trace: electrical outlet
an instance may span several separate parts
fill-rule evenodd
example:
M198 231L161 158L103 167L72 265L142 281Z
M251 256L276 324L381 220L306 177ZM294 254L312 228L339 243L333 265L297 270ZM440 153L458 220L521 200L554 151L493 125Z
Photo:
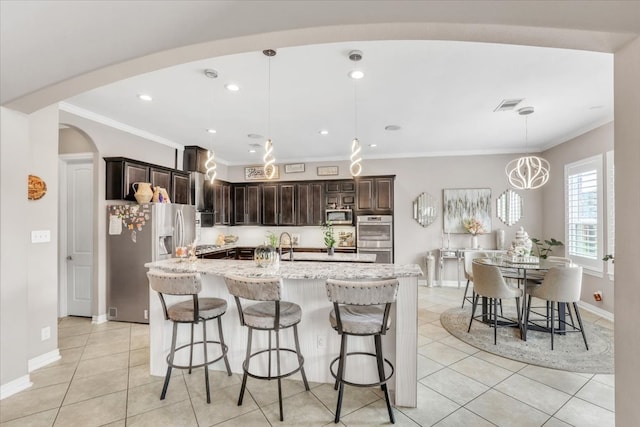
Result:
M33 230L31 233L31 242L34 243L41 243L50 242L51 238L50 234L50 230Z
M144 312L144 319L147 320L148 320L148 310L145 309Z
M317 348L325 348L326 344L325 337L320 335L318 335L317 338Z
M41 330L41 341L44 341L50 339L51 335L51 331L50 327L46 326L48 327L43 327Z
M594 293L594 300L600 302L598 301L602 301L603 297L602 293L601 291L597 291L595 292Z

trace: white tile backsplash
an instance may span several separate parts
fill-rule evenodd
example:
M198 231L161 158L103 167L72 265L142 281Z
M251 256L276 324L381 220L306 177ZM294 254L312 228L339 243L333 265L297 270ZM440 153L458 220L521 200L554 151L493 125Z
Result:
M256 246L264 243L267 239L267 234L271 232L279 236L281 233L286 232L299 235L299 247L324 247L322 229L318 226L295 227L295 226L282 227L274 226L217 226L215 227L201 229L200 244L214 244L219 234L230 235L237 235L239 238L237 244L241 246ZM345 226L335 226L334 229L337 239L338 232L343 231L349 231L355 233L355 227Z

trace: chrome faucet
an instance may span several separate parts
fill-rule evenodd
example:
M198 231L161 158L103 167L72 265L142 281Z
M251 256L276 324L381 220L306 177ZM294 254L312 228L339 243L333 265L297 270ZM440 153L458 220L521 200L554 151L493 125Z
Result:
M282 240L284 235L288 236L290 245L289 250L289 260L291 261L295 260L293 258L293 241L291 235L287 232L282 232L279 237L279 254L281 258L282 256Z

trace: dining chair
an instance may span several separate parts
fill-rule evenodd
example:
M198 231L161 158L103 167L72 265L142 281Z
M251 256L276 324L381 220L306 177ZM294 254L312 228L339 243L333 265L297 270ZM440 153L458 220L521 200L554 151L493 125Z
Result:
M582 283L582 266L570 265L568 266L559 266L551 267L545 276L540 286L532 288L528 291L528 298L525 319L528 323L531 310L531 301L532 297L542 299L550 303L550 309L548 309L545 318L547 322L547 328L551 335L551 349L554 350L554 336L556 331L555 324L555 315L556 311L560 312L560 304L566 304L567 311L570 315L570 305L572 305L578 322L578 327L576 327L571 316L571 329L566 329L569 325L566 319L562 319L558 316L558 326L565 326L564 332L581 332L585 345L586 349L589 349L582 321L577 303L580 299ZM555 302L556 308L553 307Z
M480 251L464 251L464 276L467 281L461 307L463 309L466 301L473 303L473 299L476 291L472 291L472 295L469 297L467 297L470 282L474 282L473 277L472 264L474 259L479 258L485 258L488 256L487 253Z
M520 305L520 299L523 294L523 290L508 285L505 280L499 267L491 264L485 263L483 259L476 259L472 264L475 296L473 302L472 312L467 333L470 332L472 323L474 319L479 297L485 297L489 299L489 304L493 309L488 313L483 313L476 317L481 317L490 321L494 329L494 344L497 344L497 330L498 326L517 326L522 332L522 327ZM499 315L497 309L499 300L514 298L516 303L517 322ZM499 325L498 318L503 319Z

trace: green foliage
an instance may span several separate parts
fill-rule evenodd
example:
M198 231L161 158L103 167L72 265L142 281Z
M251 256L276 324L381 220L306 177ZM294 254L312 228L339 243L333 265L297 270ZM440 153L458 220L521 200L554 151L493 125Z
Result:
M322 225L323 238L325 246L329 248L335 247L336 243L335 237L334 235L333 224L330 222L332 221L328 221Z
M544 242L539 239L535 238L531 238L532 243L536 246L536 250L540 259L545 259L552 253L553 247L558 246L564 246L564 242L552 238L549 240L544 240Z
M278 247L278 236L277 236L272 232L268 231L270 232L267 232L267 238L269 242L269 246L273 246L271 247L276 248Z

